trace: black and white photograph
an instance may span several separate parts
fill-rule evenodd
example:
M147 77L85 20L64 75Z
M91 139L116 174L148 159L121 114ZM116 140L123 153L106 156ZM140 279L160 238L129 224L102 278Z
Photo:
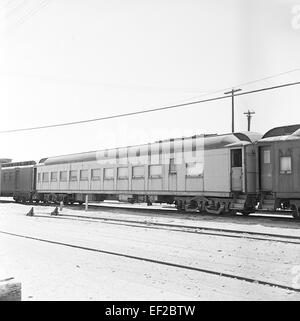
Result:
M200 317L198 303L206 301L300 301L300 0L0 0L0 301L96 301L102 304L101 316L121 320L147 317Z

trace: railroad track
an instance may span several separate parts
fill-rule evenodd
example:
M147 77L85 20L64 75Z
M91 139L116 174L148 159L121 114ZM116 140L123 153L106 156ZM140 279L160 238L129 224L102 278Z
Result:
M290 244L295 244L300 245L300 237L296 236L277 234L247 231L230 229L218 228L207 227L203 226L197 226L185 225L173 224L161 223L145 221L143 222L135 220L122 219L102 217L88 216L77 215L67 214L61 214L53 216L45 215L35 215L33 216L40 218L67 219L66 220L96 221L107 224L122 225L133 227L152 229L166 230L184 233L188 233L222 237L249 239L259 241L267 241L283 243Z
M175 208L167 207L163 208L143 207L132 207L124 206L117 204L115 206L100 204L90 204L88 209L98 209L110 211L114 211L119 210L137 213L144 212L143 214L147 213L151 214L153 213L157 214L158 213L162 216L169 216L171 214L177 217L187 216L192 217L199 218L203 217L210 218L219 218L223 217L225 218L230 217L239 219L244 221L248 218L261 220L266 219L277 221L291 221L291 223L296 224L297 222L293 217L290 212L282 213L258 213L260 212L249 214L247 217L239 213L235 214L226 213L221 215L192 211L179 211ZM75 204L66 206L69 208L84 208L84 205ZM45 204L45 206L53 206L53 204Z
M214 275L221 277L243 281L250 283L263 285L277 288L289 291L300 292L300 289L285 285L271 282L233 274L219 271L179 264L171 262L144 257L127 254L113 251L109 251L95 248L82 246L74 244L61 242L47 239L44 239L26 235L18 234L0 230L0 234L12 236L20 238L28 239L51 244L88 251L120 257L129 259L134 260L166 266L203 273Z
M185 216L192 218L214 218L212 219L221 218L235 218L244 221L250 218L251 219L263 220L265 219L276 222L289 222L294 225L298 223L292 216L287 214L281 215L282 214L258 213L253 213L248 216L245 216L241 214L231 214L227 213L222 215L217 215L206 213L202 213L191 211L181 212L174 208L162 208L140 207L131 207L119 205L115 206L99 204L89 204L89 209L97 210L101 209L110 212L114 212L117 210L122 210L123 212L136 213L141 213L143 210L143 215L152 214L158 214L161 216L170 216L170 213L176 217L180 217ZM21 204L25 206L31 205L32 206L43 206L48 207L57 206L57 204L35 203L17 203L12 200L0 200L0 203L6 203ZM75 208L78 209L78 208L83 209L84 205L75 204L63 206L71 209Z

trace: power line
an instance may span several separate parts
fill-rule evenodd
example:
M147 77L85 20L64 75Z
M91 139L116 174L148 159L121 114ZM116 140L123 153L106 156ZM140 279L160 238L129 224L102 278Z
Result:
M245 86L257 83L257 82L261 82L262 81L267 80L288 74L295 72L300 71L300 67L298 68L292 69L287 71L272 75L264 77L260 79L255 80L240 84L239 86Z
M202 97L206 97L206 96L215 94L223 92L228 90L232 90L234 88L245 86L253 84L266 80L272 79L281 76L299 71L300 71L300 66L299 68L295 68L287 71L276 74L275 74L251 81L244 83L240 83L240 84L225 88L216 90L209 91L203 94L190 97L183 100L184 99L176 101L179 103L182 102L186 102L186 100L197 99Z
M281 76L299 71L300 71L300 67L299 67L287 71L276 74L275 74L251 81L244 83L240 83L240 84L225 88L217 90L209 91L201 95L193 96L188 98L184 100L179 100L178 103L181 102L186 102L187 99L192 100L190 99L195 99L223 92L226 90L231 90L234 88L245 86L260 82L266 80L272 79ZM233 124L234 120L233 118L232 122ZM231 117L234 118L234 115ZM232 100L234 97L233 95Z
M276 74L275 74L261 78L251 81L243 83L238 84L233 86L217 90L208 92L208 93L201 95L194 96L189 98L190 99L194 99L203 97L208 95L215 94L226 91L232 90L232 88L242 87L257 83L262 81L271 79L275 78L292 73L300 71L300 66L299 68L295 68L287 71Z
M0 131L0 134L4 133L8 133L28 131L35 130L52 128L59 127L88 123L119 118L127 117L142 114L150 113L160 111L173 109L209 102L221 100L239 96L247 95L276 89L298 85L300 84L300 80L299 82L288 83L280 85L258 89L231 95L229 96L222 96L201 100L179 104L166 106L157 108L147 109L145 110L126 113L109 116L107 116L85 120L56 124L33 127L16 129Z
M67 83L74 83L79 85L90 86L96 86L116 88L134 90L145 90L149 89L152 90L167 91L171 90L175 91L191 91L194 89L180 88L175 88L159 87L144 85L137 85L139 86L131 85L124 85L113 83L103 83L95 81L75 80L67 78L61 78L50 76L29 74L19 73L1 73L0 77L5 76L20 76L24 77L35 78L43 80ZM188 100L195 99L223 92L230 89L248 85L274 78L291 73L295 72L300 71L300 68L297 68L290 70L251 81L228 87L221 89L208 90L202 89L197 91L203 94L177 100L176 103L171 103L174 104L184 103Z

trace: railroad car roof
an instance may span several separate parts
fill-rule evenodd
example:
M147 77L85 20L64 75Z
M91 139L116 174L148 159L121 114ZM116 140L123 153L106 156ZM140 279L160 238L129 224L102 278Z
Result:
M286 126L276 127L268 131L262 138L262 139L267 138L282 136L290 135L294 133L299 129L300 129L300 124L296 125L292 125Z
M283 140L291 140L300 139L300 124L296 124L298 125L292 125L277 127L270 130L265 134L259 142L267 142Z
M12 160L13 159L7 158L1 158L0 160L0 164L10 163Z
M195 135L197 136L170 139L149 144L138 145L118 148L88 152L73 154L44 158L40 160L39 164L44 165L51 165L68 163L85 162L101 160L106 160L115 158L117 154L119 158L126 157L133 157L137 156L137 151L139 151L139 155L142 156L148 155L150 146L152 155L158 154L160 150L167 152L168 151L167 147L170 147L170 143L173 143L174 152L182 151L182 142L184 141L185 146L184 151L188 151L192 150L193 138L196 142L197 148L201 150L203 145L205 150L210 149L216 149L235 146L240 146L253 143L260 139L262 135L254 132L240 132L240 133L217 135Z
M2 164L2 168L21 167L30 166L32 166L36 165L36 161L24 161L22 162L14 162L6 163Z

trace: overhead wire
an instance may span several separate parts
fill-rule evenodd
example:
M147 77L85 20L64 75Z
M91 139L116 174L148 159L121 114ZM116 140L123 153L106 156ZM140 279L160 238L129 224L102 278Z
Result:
M225 88L212 91L209 92L202 95L199 95L193 96L187 99L195 99L207 96L207 95L216 94L222 92L228 91L234 88L243 87L257 83L267 80L273 79L285 75L300 71L300 67L286 71L261 78L246 82L238 84L228 87Z
M50 128L66 126L81 124L111 119L131 116L141 114L171 109L198 104L206 102L214 101L224 99L232 96L224 96L211 98L207 99L181 103L157 108L147 109L145 110L126 113L90 119L64 123L48 125L32 127L15 129L7 130L0 131L0 133L8 133L34 130ZM251 81L239 84L235 86L229 87L222 89L204 93L199 97L203 97L221 92L229 89L243 86L247 86L253 84L288 74L298 71L300 71L300 68L296 68L291 70ZM27 13L23 19L18 20L14 27L23 24L28 18L37 13L52 0L42 0L37 6ZM252 91L236 94L233 96L240 96L252 93L256 93L265 90L269 90L300 84L297 82L294 83L286 84ZM189 99L193 99L200 96L199 95L188 98Z
M287 83L279 85L257 89L245 92L240 92L233 95L222 96L200 100L178 104L165 106L156 108L146 109L144 110L125 113L102 117L84 120L63 123L48 125L32 127L15 129L5 130L0 131L0 134L7 133L20 132L52 128L59 127L82 124L101 121L132 116L137 115L155 112L173 109L190 106L203 103L221 100L231 98L232 96L237 97L271 90L298 85L300 85L300 80L299 82Z

